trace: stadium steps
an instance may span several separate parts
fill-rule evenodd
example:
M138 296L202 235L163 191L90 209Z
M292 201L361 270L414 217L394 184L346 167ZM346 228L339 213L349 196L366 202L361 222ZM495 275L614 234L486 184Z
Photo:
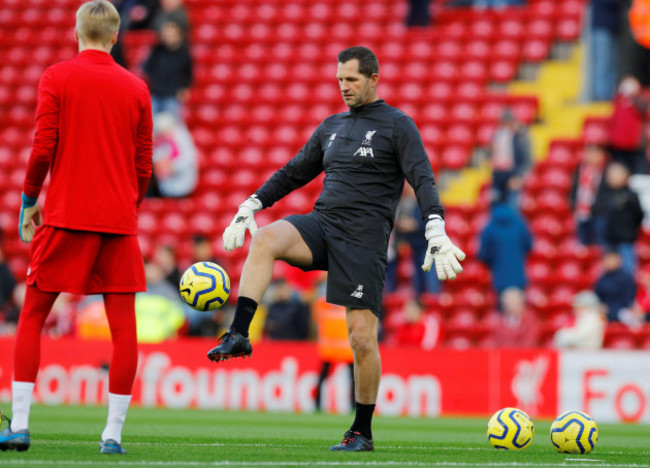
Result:
M543 160L547 156L551 141L555 139L575 139L581 136L586 118L595 116L599 117L608 116L611 112L611 103L580 103L580 87L582 47L576 46L568 61L550 61L542 65L537 79L531 82L515 82L510 85L509 92L516 95L521 94L529 95L533 91L539 100L539 110L540 122L531 126L530 130L532 150L536 160Z
M581 135L585 118L589 116L608 115L612 108L608 103L598 104L577 104L580 88L581 47L576 43L569 60L550 60L540 63L536 80L524 81L514 81L507 86L507 94L511 96L535 96L539 104L538 111L538 121L530 125L531 149L534 160L541 160L546 157L551 140L558 138L577 138ZM491 175L489 165L482 164L478 167L462 169L456 178L452 179L441 192L441 199L446 206L456 206L476 203L483 186L490 183Z

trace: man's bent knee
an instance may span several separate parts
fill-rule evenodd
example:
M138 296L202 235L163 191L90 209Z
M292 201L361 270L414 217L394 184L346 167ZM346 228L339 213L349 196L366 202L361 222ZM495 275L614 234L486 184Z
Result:
M251 248L251 252L254 250L258 253L266 254L271 256L275 259L284 259L295 260L299 263L306 264L310 264L312 256L309 248L304 241L296 228L290 223L283 220L279 220L267 226L261 227L253 237L253 242Z

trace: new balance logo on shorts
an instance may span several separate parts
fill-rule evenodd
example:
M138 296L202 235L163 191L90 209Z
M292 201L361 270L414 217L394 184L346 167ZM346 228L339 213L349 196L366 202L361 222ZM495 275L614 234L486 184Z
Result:
M363 285L359 284L356 289L356 290L351 293L350 295L353 297L360 299L363 297Z

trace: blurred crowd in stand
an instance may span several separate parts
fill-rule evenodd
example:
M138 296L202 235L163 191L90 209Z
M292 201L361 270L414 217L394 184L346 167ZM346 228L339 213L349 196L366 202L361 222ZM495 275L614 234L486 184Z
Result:
M154 118L154 170L147 196L178 198L190 195L198 184L198 156L196 147L184 121L183 105L188 100L193 80L193 64L188 37L191 26L183 0L113 0L121 18L121 32L111 53L117 62L144 78L148 83L151 95ZM155 34L156 39L143 63L128 63L123 37L131 31L148 30Z
M576 225L576 241L584 248L597 247L602 256L600 274L592 289L579 291L572 299L570 319L563 323L550 342L558 348L601 348L607 322L619 322L638 329L650 315L650 264L640 267L635 248L641 232L644 214L638 194L631 188L630 177L648 176L647 140L650 75L650 9L643 0L591 0L584 33L589 49L583 97L590 101L611 101L612 109L606 144L585 144L582 158L573 175L569 201ZM478 236L476 257L490 273L491 290L482 292L497 298L485 322L487 333L481 344L487 347L531 347L549 344L542 341L542 320L528 306L527 262L536 242L521 208L521 193L534 165L528 128L511 109L505 109L486 151L492 172L489 214ZM154 113L154 174L147 196L180 198L191 195L197 186L199 153L184 122L184 106L192 87L193 67L189 41L190 24L183 0L113 0L122 18L121 31L149 30L157 37L147 57L139 64L126 63L125 43L118 41L112 55L122 65L136 71L149 83ZM409 298L382 324L381 339L387 345L429 350L441 345L445 330L444 319L422 299L439 296L446 288L433 273L426 273L420 268L426 252L425 221L412 188L407 184L400 202L389 247L386 295L406 290ZM317 340L322 365L318 389L336 364L351 364L344 309L324 302L324 272L305 273L290 267L280 267L256 314L251 330L252 340ZM212 313L196 312L181 301L178 291L181 270L174 245L162 244L145 261L148 292L137 295L136 309L140 342L157 342L180 336L218 337L230 323L233 312L232 301ZM61 294L45 327L50 336L78 336L86 339L110 337L101 299ZM0 249L0 335L13 335L24 295L24 284L17 283ZM411 0L406 25L421 28L432 23L430 0ZM214 255L213 240L197 234L192 239L192 261L228 262ZM521 0L448 0L449 7L500 8L526 4ZM408 269L410 284L400 284L400 267Z

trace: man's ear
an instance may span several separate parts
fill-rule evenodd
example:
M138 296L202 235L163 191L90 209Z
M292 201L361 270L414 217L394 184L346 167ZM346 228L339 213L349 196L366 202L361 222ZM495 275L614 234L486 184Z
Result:
M371 85L373 88L377 87L379 80L380 77L378 73L375 73L370 77Z

